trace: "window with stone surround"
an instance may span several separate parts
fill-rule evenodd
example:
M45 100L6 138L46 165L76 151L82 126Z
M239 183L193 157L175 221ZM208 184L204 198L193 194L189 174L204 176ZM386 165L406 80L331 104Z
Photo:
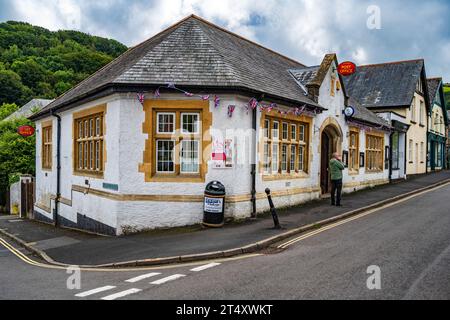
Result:
M204 182L208 166L208 161L211 157L210 147L212 139L209 131L212 121L212 115L209 109L209 101L183 100L146 100L144 103L145 121L143 125L143 132L148 135L145 146L143 163L139 164L139 171L145 174L145 182Z
M308 132L309 128L309 124L305 122L266 116L263 123L264 127L264 138L262 151L263 153L262 157L263 161L262 165L265 176L294 176L300 173L308 173L309 162L308 162L309 136Z
M349 170L355 172L355 171L359 171L359 131L354 129L353 128L350 132L349 139Z
M103 156L103 114L97 114L76 120L76 130L77 134L75 146L76 162L76 171L80 172L101 173L103 172L102 158Z
M366 169L369 171L376 172L383 171L384 163L384 137L376 135L366 134Z
M52 131L53 133L52 126L52 121L45 123L42 126L42 168L47 170L51 170L52 168Z

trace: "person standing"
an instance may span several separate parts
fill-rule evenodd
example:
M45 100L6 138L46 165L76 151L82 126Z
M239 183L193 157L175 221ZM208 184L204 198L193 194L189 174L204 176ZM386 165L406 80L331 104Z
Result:
M329 165L331 176L332 189L331 194L331 205L341 206L341 199L343 184L343 176L342 172L345 168L344 164L343 164L340 156L338 153L334 153L332 158L330 161Z

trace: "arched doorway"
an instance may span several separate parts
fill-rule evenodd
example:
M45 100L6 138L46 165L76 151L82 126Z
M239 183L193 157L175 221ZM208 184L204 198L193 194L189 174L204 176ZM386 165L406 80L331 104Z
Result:
M329 171L329 162L331 158L333 153L342 153L342 131L338 123L333 119L328 119L324 124L321 130L321 165L320 182L322 194L327 194L331 192L331 181Z

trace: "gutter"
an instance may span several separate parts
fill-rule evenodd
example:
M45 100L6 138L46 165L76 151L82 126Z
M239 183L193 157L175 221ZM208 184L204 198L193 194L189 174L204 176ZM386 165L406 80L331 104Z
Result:
M256 151L258 147L257 144L257 109L255 108L252 113L252 126L253 130L252 137L252 142L253 146L252 150L253 156L252 154L251 176L252 181L251 192L251 197L252 209L251 218L257 218L256 199L256 157L257 151Z
M55 207L53 212L53 216L54 226L58 228L58 215L59 205L61 197L61 119L60 115L56 114L54 109L51 109L51 116L55 117L56 118L58 123L57 126L57 189L55 203Z
M48 110L42 111L29 117L30 121L35 121L45 117L52 112L69 110L70 109L81 104L85 103L117 93L140 92L151 91L159 87L162 89L166 88L167 84L157 85L141 85L119 84L108 84L95 89L89 92L75 97ZM313 101L307 102L298 101L266 93L240 86L221 87L207 86L193 86L179 84L181 85L178 86L188 91L208 91L214 91L218 93L234 93L238 92L247 95L256 97L262 95L267 99L279 104L284 104L289 107L293 107L304 104L311 110L315 110L319 113L328 110ZM58 101L56 99L52 104Z

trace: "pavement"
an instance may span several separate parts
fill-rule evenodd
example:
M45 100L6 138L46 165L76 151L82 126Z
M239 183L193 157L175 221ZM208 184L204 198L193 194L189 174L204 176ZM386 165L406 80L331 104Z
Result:
M450 284L448 280L448 268L450 261L450 216L448 205L449 184L366 214L302 235L302 240L291 245L277 254L261 254L224 261L216 260L192 264L159 266L140 270L80 270L78 286L74 287L74 273L70 273L64 268L48 268L36 266L21 260L0 244L0 299L67 300L177 300L181 308L189 300L207 300L219 305L224 300L242 301L251 300L297 300L301 299L340 300L360 299L369 300L450 300ZM366 283L372 284L373 269L378 269L379 288L368 287ZM177 302L162 312L168 315L175 314ZM31 259L37 259L16 245L17 250Z
M192 261L207 253L221 253L228 250L232 253L237 249L238 254L246 253L245 247L253 245L269 238L275 239L298 228L316 223L360 209L375 205L381 201L386 201L450 179L450 170L441 172L414 177L409 180L365 190L344 196L343 201L344 207L330 207L328 199L313 202L283 210L279 210L280 220L284 230L275 230L270 215L264 215L255 220L230 224L221 229L204 229L198 226L168 230L162 230L139 234L120 237L104 237L87 234L65 229L56 229L51 226L28 220L21 220L11 216L0 216L0 228L59 263L71 265L94 266L124 262L151 259L177 258L172 262L180 262L179 256L192 256Z

